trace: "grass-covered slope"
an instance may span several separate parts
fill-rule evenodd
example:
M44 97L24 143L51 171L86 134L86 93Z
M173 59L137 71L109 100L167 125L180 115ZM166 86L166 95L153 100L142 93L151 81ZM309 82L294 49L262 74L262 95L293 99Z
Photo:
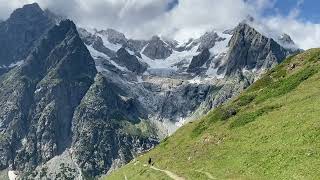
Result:
M148 166L144 166L150 157L155 161L154 167L171 172L186 179L316 179L320 177L320 59L320 49L313 49L289 58L258 81L239 97L229 103L214 110L200 120L187 124L179 130L171 137L164 140L158 147L127 165L112 174L106 179L172 179L163 171L155 170Z

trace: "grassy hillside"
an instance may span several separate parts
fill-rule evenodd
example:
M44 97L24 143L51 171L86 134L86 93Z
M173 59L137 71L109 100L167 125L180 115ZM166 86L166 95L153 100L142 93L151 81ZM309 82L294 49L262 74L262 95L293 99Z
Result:
M109 176L108 179L171 179L165 171L156 170L144 165L150 157L155 161L154 167L172 172L185 179L315 179L320 178L320 49L312 49L296 56L289 58L283 63L272 70L268 74L258 81L239 97L229 103L214 110L200 120L188 124L180 129L171 137L166 139L155 149L135 160Z

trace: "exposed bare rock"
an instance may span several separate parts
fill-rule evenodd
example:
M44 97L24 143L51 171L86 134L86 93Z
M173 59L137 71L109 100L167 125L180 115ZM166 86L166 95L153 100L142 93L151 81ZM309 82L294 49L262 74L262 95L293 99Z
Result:
M149 42L142 53L148 57L155 60L156 59L165 59L169 57L171 55L172 51L172 50L169 45L162 41L158 36L154 36Z
M3 66L9 67L10 65L20 61L24 60L31 51L43 34L56 23L40 8L38 4L30 4L16 10L12 13L8 20L5 21L0 24L0 42L1 46L0 51L0 67Z

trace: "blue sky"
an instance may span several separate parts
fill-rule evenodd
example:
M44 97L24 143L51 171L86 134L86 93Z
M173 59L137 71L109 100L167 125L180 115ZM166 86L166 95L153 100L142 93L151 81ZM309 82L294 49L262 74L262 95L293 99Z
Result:
M303 21L307 21L315 23L320 23L320 0L274 0L275 3L273 7L267 8L264 13L265 16L270 16L276 15L289 16L292 11L294 10L298 10L299 12L298 18ZM174 7L178 5L179 1L179 0L169 0L167 10L169 11L173 9ZM260 1L258 0L252 0L253 2L256 1Z
M320 23L320 1L318 0L303 0L305 1L297 0L277 0L274 7L275 8L267 9L265 13L268 15L271 15L280 14L284 16L288 16L293 9L298 8L300 12L298 18L304 21L309 21L315 23Z

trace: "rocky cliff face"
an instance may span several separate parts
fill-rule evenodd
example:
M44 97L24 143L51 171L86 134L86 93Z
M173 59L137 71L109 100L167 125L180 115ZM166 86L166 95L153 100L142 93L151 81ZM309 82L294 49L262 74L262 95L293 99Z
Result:
M240 23L232 32L232 37L228 45L229 47L228 51L220 63L219 71L225 73L225 81L223 84L221 89L210 95L202 105L203 105L201 109L206 109L205 112L208 110L218 106L225 102L229 99L237 95L260 77L265 72L283 61L288 56L296 52L290 48L288 49L278 44L276 41L261 34L252 27L244 23ZM286 37L287 41L290 38Z
M207 32L199 38L196 42L197 45L197 43L199 44L198 51L200 52L206 49L210 49L214 47L216 43L217 42L225 40L225 39L219 36L216 32L212 31L213 32Z
M23 61L43 34L56 23L36 4L29 4L31 5L26 5L22 8L15 10L11 15L9 19L5 21L0 24L0 44L2 45L0 49L0 69L9 68L15 66L17 62Z
M2 154L2 158L7 160L2 162L3 167L10 165L15 169L23 170L31 170L42 163L47 161L64 151L71 144L71 122L75 108L78 106L82 98L93 82L96 71L94 61L78 35L75 25L70 21L64 21L58 26L53 27L34 50L28 57L23 65L12 70L1 78L1 101L0 106L5 108L0 115L2 135L5 141L8 145L6 148L6 154Z
M129 71L140 74L146 71L147 67L147 64L139 61L139 60L136 56L131 54L124 48L120 48L117 52L115 57L112 58L115 62L121 66L126 67Z
M97 33L102 35L108 38L106 39L111 43L115 44L119 44L123 45L126 44L128 40L127 39L124 34L117 31L113 29L109 29L105 30L99 31Z
M156 59L165 59L169 57L172 53L170 46L163 41L157 36L154 36L148 43L148 44L145 48L142 53L148 57L155 60Z
M287 50L279 45L277 42L270 38L264 36L258 32L253 28L246 24L242 23L235 30L232 38L228 45L230 49L227 56L226 63L226 75L230 75L235 72L245 70L243 69L250 70L254 69L258 70L265 69L269 69L279 63L289 54Z
M204 49L199 55L193 57L193 58L188 68L187 72L196 73L202 72L201 71L201 67L207 63L210 57L210 53L208 49Z
M143 131L150 131L138 129L138 124L142 124L141 119L146 119L146 115L140 104L136 99L128 97L128 93L121 89L114 83L110 81L102 75L98 75L94 83L86 94L75 113L73 121L73 141L72 146L74 157L76 158L80 168L87 174L91 176L96 176L105 173L114 168L124 164L132 159L140 153L150 149L159 142L149 137L152 135Z
M141 119L146 119L146 115L136 99L126 98L126 93L113 83L107 81L104 76L99 75L94 79L97 73L94 61L86 47L80 38L74 24L67 20L49 30L40 42L28 56L23 64L13 69L1 77L0 82L0 107L4 109L0 112L1 138L0 146L1 150L1 169L9 167L14 170L24 172L21 176L28 179L39 178L51 178L56 179L67 167L72 169L70 177L73 178L82 173L92 176L99 175L119 166L128 161L138 154L153 147L158 141L152 138L153 133L146 122L142 122ZM124 60L120 62L127 62L128 69L142 73L146 68L140 64L135 67L134 62L139 63L136 57L131 55L124 49L116 52L116 58ZM42 172L52 166L52 159L62 154L68 154L61 159L72 160L73 169L60 162L53 163L60 171L49 174ZM98 153L95 157L91 155ZM76 170L81 167L81 171Z

